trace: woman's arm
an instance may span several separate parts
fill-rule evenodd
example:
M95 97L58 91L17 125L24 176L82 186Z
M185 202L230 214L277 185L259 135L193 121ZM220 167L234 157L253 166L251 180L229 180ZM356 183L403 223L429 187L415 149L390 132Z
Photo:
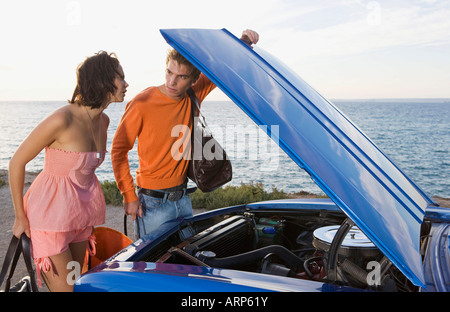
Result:
M9 179L10 189L15 211L15 221L13 227L13 234L20 239L21 234L25 232L28 237L30 237L30 230L29 223L24 211L23 202L23 197L25 173L26 164L33 159L47 146L54 142L65 127L66 123L65 112L58 110L50 115L39 124L35 128L21 144L12 157L9 163Z

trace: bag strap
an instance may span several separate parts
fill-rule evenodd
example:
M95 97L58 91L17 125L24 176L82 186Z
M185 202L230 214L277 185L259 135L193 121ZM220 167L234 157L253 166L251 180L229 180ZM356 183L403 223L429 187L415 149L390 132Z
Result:
M139 223L138 216L136 216L135 222L137 229L137 237L140 238L140 227ZM128 236L127 229L127 216L128 215L124 214L124 235L127 236Z
M195 116L194 111L197 110L200 114L200 110L197 98L195 94L195 93L192 88L190 88L187 90L187 94L189 95L191 103L192 108L191 113L192 111L192 117L194 117Z
M5 292L9 292L10 288L11 279L14 273L19 257L22 252L24 259L30 278L32 291L37 292L38 290L33 268L31 261L30 240L27 235L23 233L20 239L14 236L12 238L6 254L5 258L0 275L0 286L1 286L10 266L10 272L6 281L5 286Z
M26 234L22 234L21 239L22 247L22 251L27 270L30 277L31 284L32 290L33 292L37 292L38 290L33 267L32 263L31 250L31 243L30 239Z
M3 283L5 277L12 262L15 268L15 266L14 262L17 262L18 255L20 252L19 244L19 240L14 236L13 236L9 245L0 274L0 288ZM7 283L5 289L9 290L9 284L12 273L10 275L8 278ZM14 269L11 269L13 273Z
M206 122L205 118L202 114L199 105L198 100L193 89L191 88L190 87L187 91L187 93L189 96L191 101L192 109L191 108L192 114L191 113L194 122L195 118L195 116L194 112L197 111L198 111L199 115L199 119L202 126L210 132Z

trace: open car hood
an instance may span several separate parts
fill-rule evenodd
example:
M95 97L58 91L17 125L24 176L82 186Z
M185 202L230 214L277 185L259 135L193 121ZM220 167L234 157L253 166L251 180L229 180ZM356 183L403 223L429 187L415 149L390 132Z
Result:
M226 30L186 29L166 29L161 31L166 41L183 55L209 78L258 125L264 125L263 129L273 138L276 133L271 133L271 126L279 125L279 146L293 159L295 163L309 173L318 185L371 240L415 285L425 287L425 283L420 252L420 229L426 207L434 202L399 170L383 152L338 109L277 59L258 47L251 48Z

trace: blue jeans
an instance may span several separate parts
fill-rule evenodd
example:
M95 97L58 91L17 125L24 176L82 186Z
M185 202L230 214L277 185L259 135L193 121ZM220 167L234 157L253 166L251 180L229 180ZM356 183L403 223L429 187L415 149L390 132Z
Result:
M142 204L143 214L143 218L137 217L135 223L135 234L137 234L137 226L136 222L139 222L139 237L141 237L147 233L154 230L166 222L182 217L189 217L193 215L191 200L189 195L185 195L177 201L171 201L165 198L158 198L139 193L138 195L140 203Z

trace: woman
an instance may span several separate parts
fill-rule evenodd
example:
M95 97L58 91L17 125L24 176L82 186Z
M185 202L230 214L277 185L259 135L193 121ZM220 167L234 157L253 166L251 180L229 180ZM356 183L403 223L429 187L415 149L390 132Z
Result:
M86 59L77 69L77 84L71 102L53 112L40 123L21 144L11 159L9 166L9 181L15 212L15 220L12 233L18 238L24 233L31 238L33 256L36 266L39 285L42 286L41 275L42 270L47 285L50 291L72 291L74 270L82 268L87 246L90 241L90 253L95 252L92 234L93 226L103 224L105 220L105 202L99 182L94 171L103 161L106 153L107 131L109 124L109 117L103 112L111 102L123 102L128 84L125 82L123 69L115 55L102 51ZM36 178L23 198L25 168L26 164L39 154L45 147L45 162L43 170Z

